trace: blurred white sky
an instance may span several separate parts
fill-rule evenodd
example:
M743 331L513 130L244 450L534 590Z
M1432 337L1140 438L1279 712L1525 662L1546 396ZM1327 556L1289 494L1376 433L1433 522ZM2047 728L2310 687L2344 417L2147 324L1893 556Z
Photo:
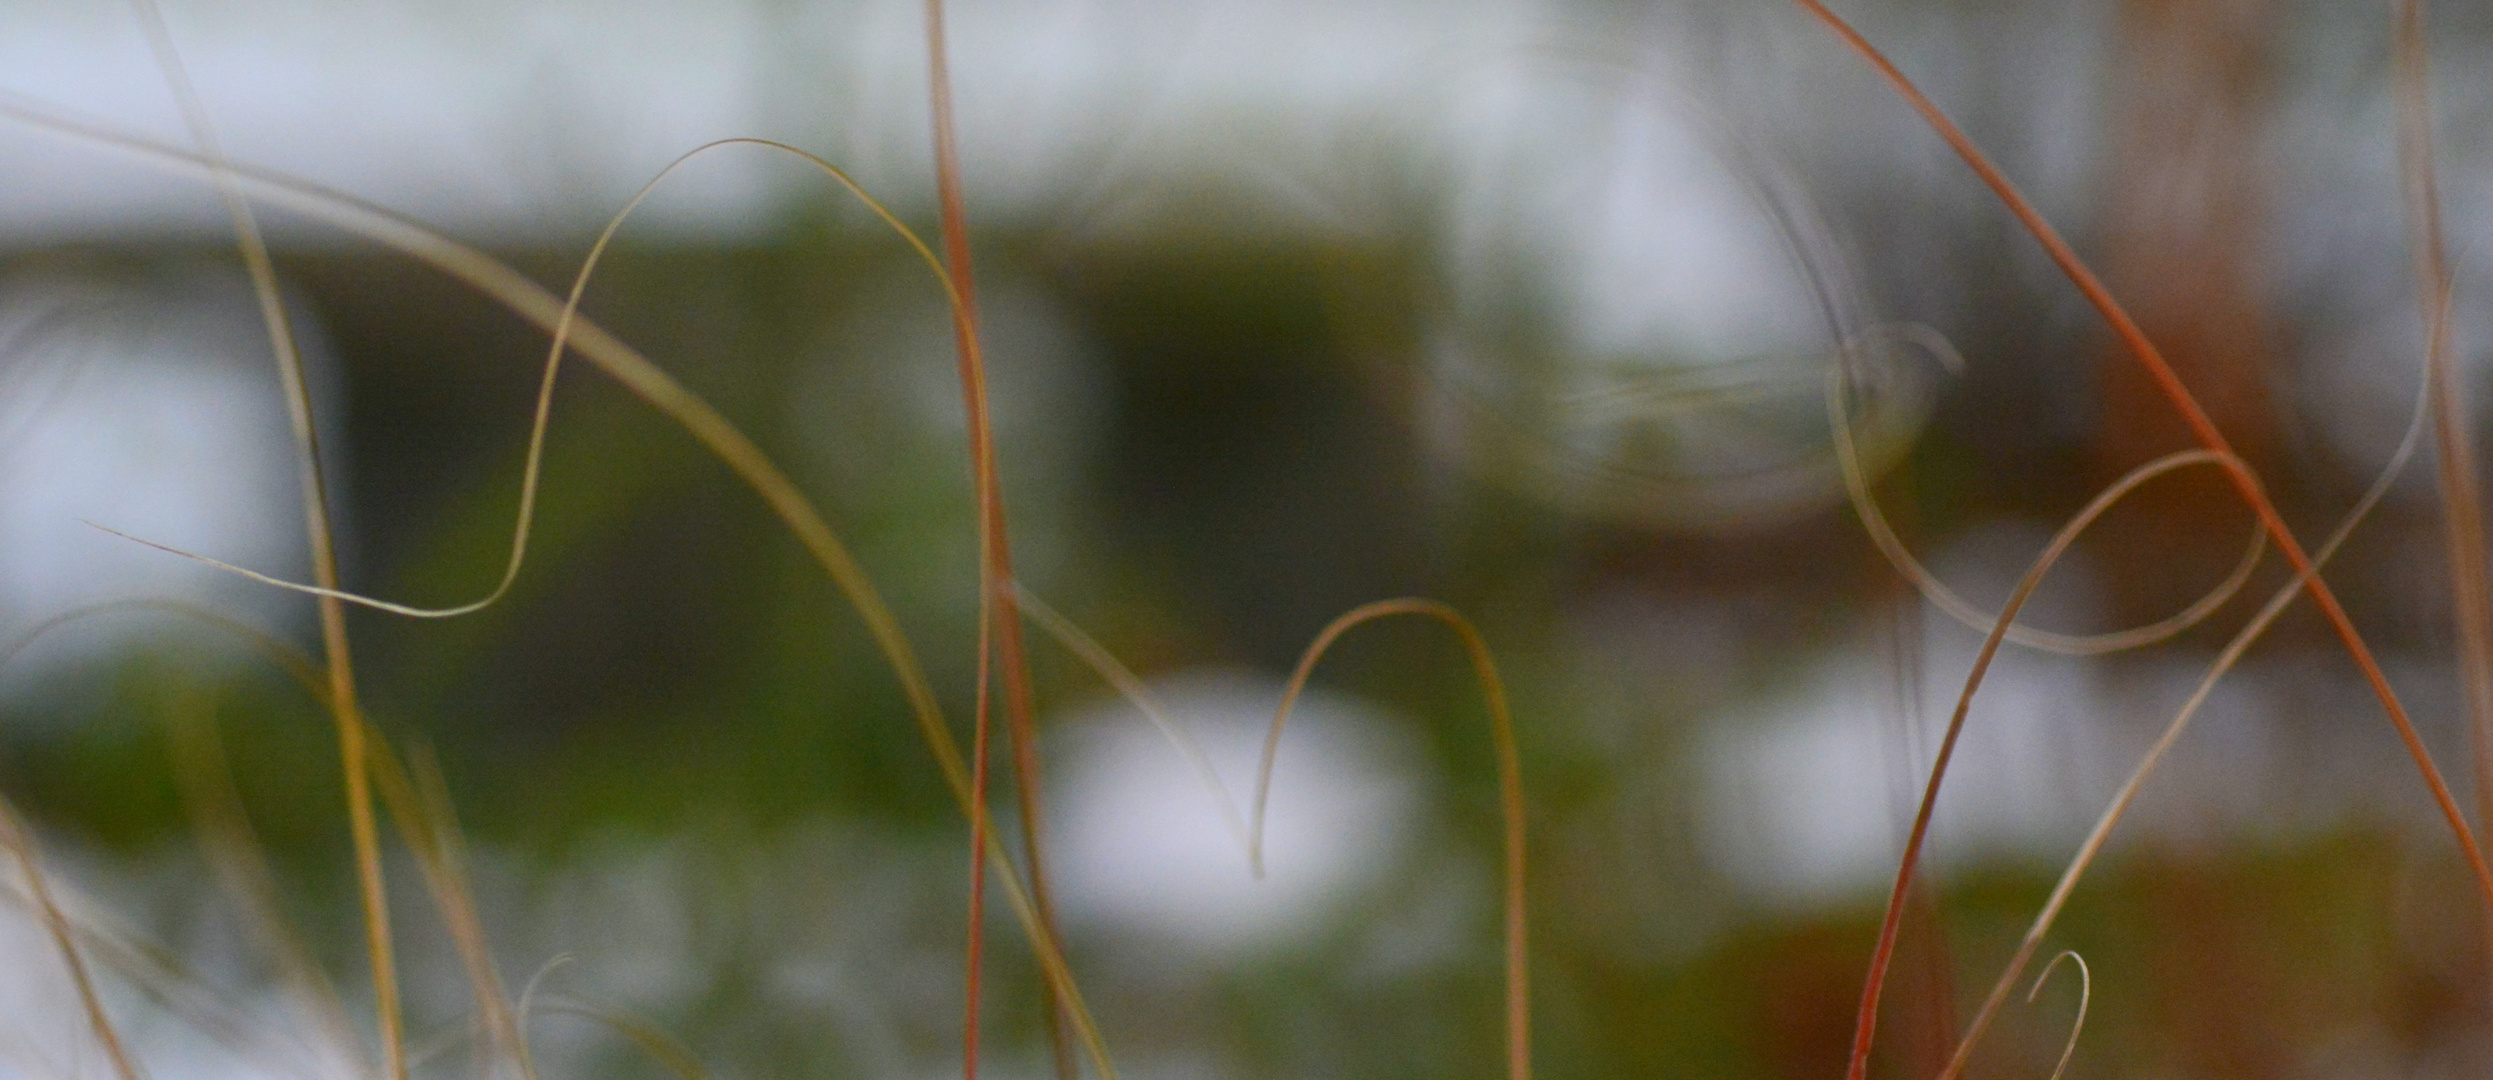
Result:
M919 183L927 153L922 6L914 0L659 0L325 4L300 1L171 0L165 16L233 155L314 178L453 229L571 231L598 220L676 154L711 139L740 134L778 138L816 149L904 203ZM1249 5L973 0L952 5L953 50L968 176L992 211L1078 198L1131 166L1138 142L1209 173L1251 168L1277 145L1334 138L1358 124L1425 124L1431 84L1458 73L1464 59L1528 37L1541 16L1524 0L1280 0ZM180 122L127 5L79 0L21 0L0 11L0 86L176 140ZM0 236L219 223L210 199L115 159L12 130L0 161ZM745 157L704 167L653 212L653 221L735 229L765 222L798 174Z

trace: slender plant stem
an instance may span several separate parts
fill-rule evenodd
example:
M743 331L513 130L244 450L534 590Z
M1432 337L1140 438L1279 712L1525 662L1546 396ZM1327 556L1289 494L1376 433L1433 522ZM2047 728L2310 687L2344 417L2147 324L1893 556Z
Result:
M296 443L301 497L315 585L333 593L340 587L317 428L297 343L278 288L271 258L249 202L226 162L207 111L184 66L155 0L133 0L157 59L226 206L276 360ZM394 952L368 768L366 728L359 708L343 603L334 595L317 595L331 710L336 724L373 981L385 1077L405 1080L406 1073Z
M982 742L986 724L988 646L992 645L995 670L1001 681L1029 889L1041 922L1052 929L1056 925L1043 857L1035 727L1035 703L1014 592L1008 528L997 469L959 163L942 0L926 0L929 82L944 260L954 288L952 313L979 514L982 618L978 728ZM1063 1020L1063 1005L1051 984L1044 993L1045 1026L1059 1080L1079 1080L1079 1066ZM974 780L985 776L983 751ZM977 1009L974 986L967 1009ZM982 929L974 922L969 933L979 935ZM972 794L983 801L982 788Z
M2226 458L2226 474L2282 552L2380 702L2467 859L2488 912L2493 914L2493 869L2445 780L2365 640L2249 468L2236 458L2229 443L2153 343L2103 283L1986 155L1877 48L1818 0L1795 0L1881 76L1978 176L2073 283L2180 414L2203 447ZM1893 950L1896 923L1892 911L1882 930L1856 1020L1856 1035L1847 1071L1848 1080L1863 1080L1876 1024L1879 994ZM1908 850L1904 872L1909 875L1915 851Z
M1272 780L1285 725L1320 660L1343 634L1368 622L1395 615L1416 615L1442 622L1458 635L1473 666L1491 723L1491 737L1497 765L1503 848L1503 910L1507 1068L1509 1080L1530 1080L1532 1063L1528 956L1526 818L1519 757L1504 684L1484 639L1466 617L1440 601L1408 597L1371 602L1345 613L1328 624L1305 649L1284 690L1261 752L1248 825L1250 866L1258 877L1263 873L1262 844Z

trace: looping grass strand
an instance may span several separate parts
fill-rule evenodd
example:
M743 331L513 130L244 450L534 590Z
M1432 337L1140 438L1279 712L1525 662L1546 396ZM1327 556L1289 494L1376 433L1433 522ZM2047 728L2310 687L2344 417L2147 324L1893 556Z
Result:
M2168 725L2113 796L2065 869L2007 965L1970 1023L1940 1080L1953 1080L1968 1064L1974 1046L1986 1031L2084 875L2102 851L2111 834L2146 783L2227 674L2306 589L2300 576L2277 589L2260 609L2225 645ZM2420 446L2427 422L2429 385L2420 381L2403 438L2371 483L2313 554L2315 571L2327 565L2388 492Z
M1850 1067L1853 1080L1863 1076L1875 1032L1880 998L1892 963L1907 898L1935 812L1937 797L1970 712L1971 704L2016 615L2052 568L2092 523L2138 487L2162 475L2193 465L2211 465L2231 470L2240 464L2228 454L2203 449L2175 452L2132 470L2098 495L2059 530L2016 585L1980 649L1959 696L1933 762L1901 856L1865 982L1858 1013Z
M970 773L908 639L876 587L806 495L734 424L646 357L590 319L571 316L569 347L680 426L752 488L848 600L901 685L915 721L957 803L972 825L984 821L985 807L971 797ZM409 255L460 281L550 333L565 324L567 304L512 267L425 225L361 199L275 171L229 162L230 175L255 198L302 214ZM1048 980L1059 994L1074 1036L1104 1080L1118 1076L1058 946L1005 850L988 829L988 861ZM155 168L199 179L212 176L212 164L199 154L63 115L60 110L0 91L0 117L79 141L124 151Z
M2064 950L2057 955L2036 978L2027 995L2029 1005L2035 1001L2042 987L2065 959L2073 962L2080 980L2080 1000L2063 1050L2048 1080L2061 1080L2078 1044L2091 1004L2091 972L2083 956L2072 950Z
M1818 0L1794 0L1880 76L1967 165L2072 282L2184 420L2202 447L2231 459L2226 473L2295 571L2303 591L2312 598L2381 705L2467 861L2488 914L2493 914L2493 869L2439 769L2370 648L2250 468L2232 457L2230 444L2133 318L2052 226L1974 143L1875 46ZM1864 1080L1870 1034L1875 1025L1875 986L1866 986L1853 1053L1847 1069L1848 1080Z
M1826 397L1836 458L1855 514L1883 557L1936 609L1976 632L1985 632L1997 619L1964 599L1926 567L1899 538L1872 491L1855 435L1848 390L1851 364L1836 364L1829 373ZM2247 584L2266 553L2267 532L2254 523L2244 553L2227 577L2172 616L2138 627L2083 636L2036 629L2015 621L2008 625L2007 642L2061 655L2092 656L2135 649L2162 642L2196 626L2230 602ZM1844 344L1843 355L1855 361L1868 346L1910 344L1923 349L1951 373L1962 370L1963 360L1937 331L1915 324L1888 324L1870 328Z

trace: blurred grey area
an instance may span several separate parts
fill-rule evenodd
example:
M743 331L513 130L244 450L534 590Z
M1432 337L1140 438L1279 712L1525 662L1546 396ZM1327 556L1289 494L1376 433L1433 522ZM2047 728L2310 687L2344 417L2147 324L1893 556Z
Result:
M1498 777L1480 692L1456 639L1417 618L1359 628L1325 659L1280 749L1262 879L1241 837L1265 726L1300 653L1330 619L1372 599L1429 595L1476 619L1512 691L1527 795L1537 1061L1543 1076L1828 1076L1841 1067L1883 902L1930 762L1985 631L1927 604L1871 543L1847 490L1827 399L1839 373L1857 458L1900 541L1975 609L1993 612L2063 521L2129 468L2191 444L2187 430L2030 237L1896 95L1797 5L1493 0L973 1L949 5L951 60L1002 477L1019 577L1150 688L1155 718L1034 623L1044 841L1073 967L1126 1076L1495 1076L1501 1060ZM0 615L0 786L31 819L99 959L105 1003L155 1077L369 1076L378 1060L334 733L270 654L321 647L312 603L104 530L295 581L308 574L297 450L262 323L214 187L77 128L192 145L133 7L19 0L0 10ZM442 772L500 978L535 991L531 1038L543 1076L666 1074L649 1032L724 1076L938 1076L958 1067L969 836L864 625L756 497L682 431L575 355L557 388L529 560L499 605L450 621L353 611L356 674L378 730ZM2388 9L2279 0L1867 1L1839 6L1988 151L2132 308L2304 537L2323 536L2392 459L2418 400L2423 348L2398 171ZM771 139L822 156L931 242L936 230L923 6L899 0L403 0L363 5L167 0L162 14L226 154L427 222L563 294L607 220L680 156L721 138ZM2480 1074L2488 973L2462 861L2379 708L2308 606L2292 610L2211 697L2049 939L2089 959L2093 997L2078 1067L2176 1075ZM809 163L743 143L683 163L618 232L583 309L721 409L815 498L899 615L962 738L978 695L978 525L945 295L915 249ZM544 335L452 279L349 230L260 205L304 358L349 590L430 607L486 595L507 559ZM2232 633L2290 576L2272 554L2214 619L2149 649L2084 659L2010 647L1975 698L1908 917L1875 1072L1933 1073L2075 847ZM2464 800L2472 797L2431 440L2328 570ZM2215 469L2158 480L2089 531L2024 611L2035 627L2091 633L2157 621L2224 580L2254 523ZM2477 293L2493 219L2493 12L2432 11L2440 187L2458 282L2454 357L2481 385L2490 309ZM107 1075L49 940L22 908L0 913L0 1077ZM472 1072L479 1036L460 955L413 858L394 848L388 867L418 1076ZM1010 915L989 911L988 1071L1050 1075L1037 970ZM1984 1044L1982 1071L2048 1071L2072 1008L2056 982ZM207 824L226 769L278 899L254 908ZM315 1001L267 943L282 920L334 985Z

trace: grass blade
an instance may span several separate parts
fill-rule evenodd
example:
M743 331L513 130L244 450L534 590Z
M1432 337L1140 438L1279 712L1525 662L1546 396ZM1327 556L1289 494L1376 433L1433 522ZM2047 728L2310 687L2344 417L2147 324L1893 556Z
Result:
M1794 0L1876 71L1976 174L2075 285L2179 413L2203 447L2225 459L2227 475L2295 571L2299 581L2333 629L2387 715L2466 857L2489 916L2493 914L2493 870L2448 786L2370 648L2251 470L2232 454L2229 443L2127 311L2006 176L1889 59L1819 0ZM1877 981L1875 975L1865 988L1847 1080L1863 1080L1876 1019Z
M299 354L266 246L250 204L230 174L206 108L190 79L155 0L132 0L156 59L229 214L278 368L295 437L302 501L315 583L334 592L339 586L334 538L312 405ZM359 710L343 607L335 596L317 597L329 686L328 703L336 722L375 998L385 1078L406 1080L395 956L366 765L365 726Z
M1400 598L1369 603L1342 614L1320 632L1303 653L1283 693L1262 751L1249 821L1250 859L1256 873L1261 874L1262 838L1274 767L1286 721L1319 661L1343 634L1365 623L1396 615L1417 615L1444 623L1459 636L1480 684L1491 723L1491 733L1498 771L1504 854L1503 918L1505 938L1505 1021L1509 1080L1529 1080L1531 1073L1530 1014L1526 906L1526 822L1520 768L1504 686L1484 640L1469 620L1447 604L1422 598Z

